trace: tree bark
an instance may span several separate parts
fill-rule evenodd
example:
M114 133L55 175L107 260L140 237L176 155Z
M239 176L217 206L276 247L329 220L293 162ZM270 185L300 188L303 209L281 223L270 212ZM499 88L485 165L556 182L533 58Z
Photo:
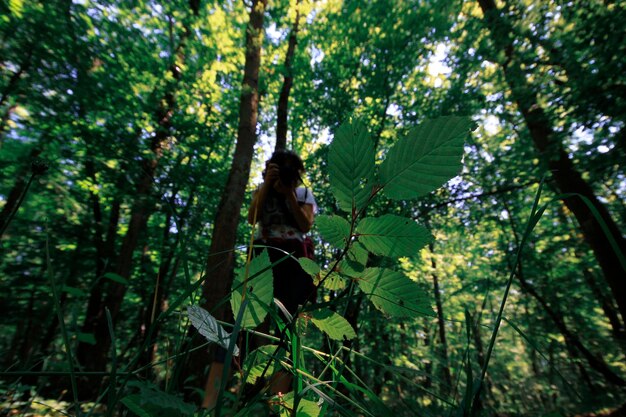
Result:
M611 326L611 332L624 353L626 353L626 332L619 318L619 315L611 299L604 294L596 282L596 278L590 270L583 268L582 272L585 279L593 294L600 304L605 315Z
M293 84L293 69L292 64L297 44L297 36L299 29L300 12L299 9L300 0L296 0L296 11L295 20L289 38L287 51L284 63L284 78L283 83L279 97L277 109L277 126L276 130L277 134L276 141L275 150L282 150L286 148L288 125L287 121L288 117L288 106L290 92Z
M249 177L254 148L257 138L256 125L257 127L259 97L258 86L263 34L264 16L268 0L253 0L249 16L249 23L246 33L246 49L244 71L240 99L238 128L236 145L228 178L222 193L214 221L211 242L205 272L207 278L203 288L203 307L219 320L232 321L232 314L228 303L220 304L229 294L233 278L232 273L234 266L234 250L242 205L244 201L246 187ZM187 381L191 384L200 385L204 382L204 367L197 364L210 364L210 358L206 351L201 349L191 352L185 363L180 380Z
M553 309L549 304L535 289L535 288L526 281L522 274L518 273L517 275L522 289L529 294L538 302L555 324L565 339L565 343L576 348L587 362L591 368L599 373L610 383L619 386L626 386L626 381L615 373L601 357L595 355L584 346L576 334L569 329L563 319L563 315Z
M443 381L445 385L441 391L445 394L449 393L452 387L452 379L448 363L448 349L446 337L445 323L445 319L441 297L441 293L437 273L437 266L434 254L434 246L431 242L429 245L429 249L431 253L431 264L432 270L431 274L433 281L433 289L436 305L439 342L439 349L441 356L441 370L443 377Z
M171 127L171 118L175 109L175 95L174 90L177 84L168 87L155 114L156 122L156 131L150 143L150 156L144 158L141 162L141 175L137 184L127 231L124 237L115 263L114 272L123 278L127 279L131 278L133 267L133 257L139 241L140 236L146 228L153 204L152 183L157 172L157 167L167 141ZM90 298L84 327L89 328L94 335L97 342L94 347L80 342L77 352L78 359L84 358L82 364L88 371L104 371L108 358L108 352L111 344L106 315L106 309L110 312L114 324L116 323L123 301L128 286L118 282L107 282L108 290L105 295ZM191 29L186 25L180 41L174 52L177 57L182 59L184 46L187 40L191 35ZM175 83L179 81L181 77L180 69L176 62L172 62L169 68Z
M12 212L16 209L17 204L18 204L28 182L28 178L31 171L31 161L38 157L43 150L37 146L32 148L27 159L24 162L21 167L15 175L16 179L15 182L8 195L5 203L0 212L0 230L4 230L10 217ZM0 239L2 236L0 233Z
M189 195L183 212L180 216L180 222L174 222L173 220L176 215L173 211L168 212L163 233L163 247L161 248L162 258L156 278L155 287L146 305L143 320L141 327L142 331L142 336L138 344L140 346L148 345L150 348L143 351L138 366L148 365L153 362L158 348L156 341L160 331L160 326L155 321L159 314L165 310L171 284L178 270L179 260L176 256L176 252L180 242L181 234L184 232L186 220L196 194L195 183ZM175 224L178 230L175 238L171 241L170 233L171 226ZM169 206L174 207L178 192L175 190L172 194ZM152 370L148 369L146 377L150 377Z
M565 151L544 110L539 104L536 94L528 83L526 76L515 56L511 26L499 11L493 0L478 0L484 15L484 19L490 30L495 47L504 54L506 60L501 64L506 81L510 88L512 96L524 119L535 147L551 172L558 190L562 194L574 193L586 197L597 211L607 227L610 235L617 245L619 253L615 252L604 233L600 223L594 216L592 211L578 196L565 198L564 203L574 215L580 225L585 241L591 247L616 300L623 320L626 319L626 271L620 261L620 255L626 258L626 242L614 220L605 206L599 201L590 185L582 177Z
M521 263L518 263L515 274L520 284L521 289L535 299L552 320L565 339L566 346L569 352L573 352L572 348L575 348L587 362L589 366L603 376L606 381L617 386L626 386L626 381L614 372L608 365L601 356L597 356L587 349L577 335L568 328L563 314L552 307L526 279ZM511 212L506 204L505 205L512 233L517 247L521 244ZM510 257L508 260L510 270L513 268ZM504 225L499 223L505 233L506 231Z

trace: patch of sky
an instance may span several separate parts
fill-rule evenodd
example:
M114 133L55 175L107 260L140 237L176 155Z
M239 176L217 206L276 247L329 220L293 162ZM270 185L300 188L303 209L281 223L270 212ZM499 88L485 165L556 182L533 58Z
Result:
M451 74L452 70L446 63L447 56L449 51L449 47L442 43L439 43L435 48L434 54L430 56L429 62L427 66L427 71L430 77L434 78L433 84L435 88L441 87L443 84L443 78L445 78Z
M279 45L286 31L283 29L279 29L275 23L271 23L267 28L265 33L267 38L275 45Z
M589 145L593 142L594 138L593 131L583 126L579 126L573 133L569 144L569 148L572 153L578 151L581 145Z
M256 147L255 152L255 160L260 162L259 165L255 164L257 169L253 169L250 175L251 180L252 184L259 184L263 181L262 172L265 166L264 162L268 160L271 156L275 143L275 138L270 136L266 133L261 133L258 138Z
M88 7L86 11L87 15L92 18L101 18L102 16L101 10L95 7Z
M491 163L495 161L495 157L488 152L484 150L480 150L480 152L479 152L481 156L486 162Z
M401 114L401 109L397 104L393 103L392 103L387 107L386 112L386 114L390 116L397 117L399 117Z
M316 65L315 64L319 63L324 59L325 55L323 51L315 46L313 43L310 48L310 52L311 58L310 63L312 67Z
M495 102L499 100L503 97L503 93L499 92L495 93L492 93L487 96L486 99L489 102Z
M156 4L156 2L153 6L154 11L158 14L162 14L163 8L160 4Z
M488 134L493 136L500 132L501 128L501 126L500 121L498 117L494 115L487 115L483 120L482 124L485 130Z

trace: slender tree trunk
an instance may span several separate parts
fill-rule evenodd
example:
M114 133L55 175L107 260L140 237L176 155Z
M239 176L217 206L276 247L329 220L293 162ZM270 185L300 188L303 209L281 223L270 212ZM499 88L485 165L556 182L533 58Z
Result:
M607 382L619 386L626 386L626 381L614 372L603 359L602 357L594 354L586 348L576 334L568 328L563 318L563 315L553 309L550 305L523 276L519 271L517 275L522 289L533 297L538 302L554 323L564 337L565 343L576 348L587 362L590 367L602 375Z
M437 266L434 254L434 246L431 242L429 245L429 249L431 253L431 264L432 270L431 275L433 279L433 289L436 305L439 342L439 350L441 358L441 370L445 386L442 392L445 393L449 393L452 386L452 380L449 367L448 350L445 326L445 319L441 297L441 293L437 273Z
M275 150L281 150L286 148L288 125L287 121L288 115L288 106L290 92L293 84L293 66L292 64L297 44L297 36L299 29L300 12L299 8L300 0L296 0L296 11L295 19L289 38L287 51L284 63L284 78L283 83L279 97L277 109L277 126L276 130L277 134L276 141Z
M585 281L596 299L600 305L605 315L611 326L611 331L615 339L626 354L626 332L623 324L619 316L619 312L615 305L611 293L607 294L605 288L601 288L595 275L591 268L587 267L583 261L580 269ZM571 224L568 214L562 205L558 211L558 218L565 224ZM574 250L576 257L582 260L584 257L580 250L576 248ZM572 229L571 236L577 236L576 231Z
M618 304L622 320L626 319L626 271L622 265L619 256L626 257L626 241L605 206L599 201L590 185L584 180L565 151L544 110L539 103L535 93L529 84L519 62L515 61L515 51L513 43L511 26L498 10L494 0L478 0L479 4L484 14L486 23L490 30L495 47L505 55L505 61L502 65L506 81L510 88L513 97L524 119L535 147L541 155L551 172L559 192L563 194L576 193L585 197L589 200L606 225L610 235L617 244L618 254L611 246L592 210L578 197L569 197L564 199L564 203L574 215L580 225L585 240L591 247Z
M8 82L0 94L0 110L7 103L10 96L16 89L23 75L28 72L32 63L32 59L35 48L34 44L27 48L26 49L26 56L24 60L17 71L13 73ZM0 119L0 149L2 146L3 134L11 114L16 107L15 105L8 105L4 113Z
M623 352L626 353L626 332L619 318L619 314L611 300L601 290L597 283L593 273L589 270L584 268L582 272L585 279L592 292L600 304L605 316L610 323L613 336L620 346Z
M12 113L14 112L17 107L16 105L12 105L7 107L3 114L0 118L0 150L2 149L2 145L3 145L5 129L7 125Z
M214 224L206 271L210 277L203 288L205 304L211 311L228 294L232 281L232 272L234 264L233 248L235 244L241 209L245 196L245 190L249 177L254 148L257 138L258 103L259 101L258 88L264 15L267 2L263 0L254 0L250 14L250 23L246 36L246 56L239 111L239 121L237 141L230 172L220 200ZM217 318L224 319L230 316L224 307L214 312Z
M577 335L568 328L564 319L564 315L552 307L526 279L522 268L522 264L518 262L516 275L523 291L532 296L539 304L552 320L563 336L568 349L575 348L587 362L589 366L603 376L607 382L619 386L626 386L626 381L614 372L608 365L601 356L597 356L587 349ZM517 248L521 243L515 226L512 214L505 204L510 224ZM512 269L511 259L509 257L509 268ZM500 226L504 229L504 225L500 222Z
M425 363L425 367L424 371L425 377L423 385L425 389L429 389L432 385L432 370L433 364L432 360L427 360ZM424 322L423 330L424 334L424 345L428 350L430 354L430 347L431 345L430 330L428 321L425 317Z
M6 201L0 212L0 230L3 230L7 225L11 214L16 208L24 191L31 173L31 161L38 157L43 150L37 146L32 148L27 159L21 164L21 167L15 175L16 178L13 186L7 196Z
M139 366L147 365L153 362L158 348L157 343L160 327L155 321L159 314L165 310L166 301L169 296L169 291L170 285L177 271L179 262L176 256L181 236L184 230L187 217L196 194L195 185L188 197L184 210L180 217L180 221L176 223L177 231L176 237L171 241L170 232L171 228L174 223L173 218L175 214L171 211L168 213L163 232L163 247L161 248L162 258L157 275L154 289L151 294L146 307L142 325L142 337L139 344L141 346L148 341L150 348L144 351L140 360ZM169 206L174 207L178 191L173 191Z
M234 256L233 251L235 246L241 209L245 196L245 190L249 177L254 148L257 138L257 128L259 96L258 89L264 18L267 0L253 0L249 16L249 23L246 33L246 50L244 71L240 101L237 139L229 176L222 194L213 225L212 237L205 271L207 279L203 287L203 306L219 320L232 321L232 313L227 303L220 305L221 301L228 296L233 278ZM197 364L210 364L210 359L205 350L196 350L188 356L181 380L189 381L197 386L202 384L205 368Z
M127 231L123 239L116 262L114 272L123 278L128 279L132 276L134 254L138 244L140 236L145 230L154 202L152 183L157 172L158 164L168 137L171 126L171 118L175 109L174 83L165 94L156 114L157 127L150 146L150 156L143 159L141 163L141 175L137 184ZM106 315L106 309L110 312L113 322L117 320L127 288L124 284L117 282L107 282L108 290L98 303L98 297L93 298L96 304L88 306L88 311L96 314L86 316L85 325L89 324L97 342L96 346L90 346L84 343L79 344L77 354L78 358L90 358L83 364L87 370L103 370L106 366L110 344L110 340ZM187 40L191 35L191 29L185 25L185 29L175 53L179 58L183 58L183 48ZM179 66L174 61L169 68L175 82L180 80L181 75Z
M95 194L92 199L92 208L96 225L95 229L94 244L96 251L96 261L95 282L90 292L87 307L85 319L81 331L87 334L93 333L98 323L100 315L104 312L103 299L106 281L103 277L106 272L112 270L112 262L115 250L115 244L120 216L121 203L118 197L111 204L109 215L108 224L105 232L103 225L98 227L98 224L102 225L102 215L99 202ZM77 361L81 364L88 364L91 360L91 354L90 345L84 343L78 345L77 354ZM105 236L104 239L99 235L100 231Z

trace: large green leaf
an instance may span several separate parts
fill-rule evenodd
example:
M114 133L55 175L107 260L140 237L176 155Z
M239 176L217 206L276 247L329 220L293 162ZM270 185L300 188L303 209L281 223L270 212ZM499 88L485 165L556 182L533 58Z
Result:
M244 373L247 373L246 379L246 383L255 384L258 378L262 375L266 368L265 377L269 378L277 371L282 368L279 361L285 354L284 349L280 348L276 345L265 345L256 349L249 354L247 356L245 360ZM267 366L271 359L271 365ZM277 356L273 358L275 354Z
M112 272L108 272L103 275L103 277L124 285L128 285L128 280L118 274Z
M327 309L321 309L312 312L311 321L315 326L328 335L331 339L341 341L345 339L353 339L356 335L355 331L347 320L335 312Z
M351 262L357 263L364 266L366 265L369 255L367 250L360 242L356 242L350 246L346 258Z
M332 291L337 291L345 288L347 284L346 280L337 272L334 271L329 274L325 272L319 275L324 279L323 283L323 287ZM317 281L316 284L317 286Z
M302 398L299 400L297 412L295 413L295 417L318 417L320 412L320 407L316 402L309 400L305 398ZM283 396L281 404L279 409L279 413L280 417L293 417L294 392L290 392Z
M246 266L239 268L232 285L231 308L236 318L242 303L244 290L245 289L246 297L250 297L246 310L243 316L242 325L243 328L251 328L255 327L262 322L266 315L268 306L271 305L273 298L273 275L270 267L271 263L266 249L263 252L252 259L249 265L247 273L248 278L246 280Z
M397 256L413 256L431 240L432 236L428 230L411 219L389 214L376 218L365 218L359 223L356 231L360 242L370 251L379 255L396 257Z
M139 417L185 417L193 415L195 410L195 406L185 402L179 397L165 392L152 385L144 383L134 383L130 382L128 386L139 387L140 393L126 396L121 401L127 408Z
M462 165L461 161L464 142L473 123L468 117L447 116L423 122L398 141L388 152L385 159L380 168L380 177L384 192L390 199L412 199L426 194L438 188L461 171Z
M358 263L351 261L347 259L340 260L338 267L338 271L343 275L352 278L359 278L365 268L364 266Z
M140 417L152 417L150 413L144 409L141 405L141 396L137 394L132 394L134 395L129 395L121 399L121 403L125 405L131 412Z
M165 392L160 390L151 389L141 391L141 403L150 413L154 417L182 417L194 415L195 405L184 402L182 398Z
M323 239L337 248L343 248L350 236L350 223L342 217L335 215L330 216L324 215L316 217L316 225Z
M187 308L189 318L191 323L198 331L201 335L205 337L208 341L216 343L225 349L229 348L230 334L223 329L223 328L212 315L202 308L196 305L192 305ZM234 357L239 355L239 349L235 344L233 353Z
M298 259L298 261L303 270L310 275L315 279L319 274L321 270L319 266L319 265L312 260L308 258L303 257Z
M329 148L328 163L331 189L341 209L350 213L363 207L371 195L374 182L375 160L375 152L372 139L365 124L357 119L343 123L336 132L332 143Z
M392 316L409 317L414 317L420 314L432 315L431 301L426 293L413 281L400 272L382 268L368 268L357 282L360 287L376 307L383 312Z

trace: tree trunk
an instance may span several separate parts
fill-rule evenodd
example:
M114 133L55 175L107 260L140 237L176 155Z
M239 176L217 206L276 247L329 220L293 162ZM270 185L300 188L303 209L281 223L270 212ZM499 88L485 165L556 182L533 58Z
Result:
M580 270L592 293L600 305L610 325L613 336L620 346L625 354L626 352L626 331L622 322L621 323L619 312L610 293L607 294L606 289L599 284L596 275L592 269L582 262ZM568 214L562 205L558 211L558 218L565 224L570 224ZM584 257L578 248L574 248L575 256L582 261ZM576 230L572 230L572 236L577 236Z
M568 328L563 318L563 315L553 309L548 303L536 290L533 286L526 281L522 274L518 272L517 275L522 289L533 297L538 302L554 323L564 337L565 343L576 348L587 362L591 368L599 373L610 383L619 386L626 386L626 381L614 372L603 359L602 357L595 355L585 347L577 335Z
M449 393L452 387L452 380L449 365L447 339L446 341L445 318L442 303L437 273L437 267L434 255L434 246L431 242L429 245L429 249L431 253L431 261L432 271L431 275L433 279L433 290L436 303L437 317L439 340L440 344L439 349L441 357L441 371L443 376L443 380L445 387L440 391L445 394Z
M36 145L30 152L28 157L21 166L21 167L15 175L15 182L8 195L5 203L0 214L0 230L4 230L8 226L7 222L9 222L11 214L15 209L20 200L20 198L25 190L31 171L31 162L41 154L42 149ZM0 233L0 239L2 236Z
M626 258L626 241L605 206L599 201L590 185L584 180L565 151L545 112L538 102L536 94L528 83L526 76L515 56L511 26L504 16L498 10L494 0L478 0L486 20L485 21L490 30L495 47L506 56L505 62L501 64L512 95L525 121L535 146L550 170L555 181L558 191L563 194L575 193L586 197L597 211L607 227L610 235L617 245L617 254L605 235L599 222L594 216L592 211L578 196L565 198L564 203L574 215L579 223L586 242L591 247L618 304L622 320L626 319L626 271L620 261L620 255Z
M429 355L425 361L424 370L424 376L425 374L423 385L425 389L430 389L432 385L432 368L433 362L430 358L433 356ZM430 354L432 353L430 347L431 343L429 323L427 317L424 320L423 333L424 331L424 345L427 349L428 353Z
M205 272L207 279L203 287L204 308L211 312L218 320L232 321L232 314L228 303L220 305L223 299L228 297L233 278L234 257L233 252L236 241L241 209L245 196L245 190L249 177L254 148L257 138L256 128L257 124L259 99L258 86L265 10L267 6L267 0L253 0L249 16L249 23L246 33L246 53L240 101L237 139L231 167L227 181L222 193L213 225L212 237ZM197 364L210 364L210 358L206 351L200 349L190 353L187 359L181 380L186 381L197 386L202 384L205 368Z
M619 318L619 315L611 299L604 294L596 282L596 278L590 270L583 268L583 275L592 292L600 304L605 315L611 326L611 331L616 341L619 345L624 353L626 353L626 332Z
M535 299L552 320L563 336L568 350L572 353L572 347L576 349L588 363L591 368L595 370L603 376L607 382L619 386L626 386L626 381L614 372L608 365L601 356L597 356L587 349L577 335L568 328L564 319L564 315L552 307L537 291L526 279L522 268L522 264L518 262L516 273L521 289ZM514 222L512 214L507 205L505 203L505 208L507 212L509 221L513 235L517 248L521 243ZM513 268L510 257L508 258L509 268ZM505 233L504 225L499 223Z
M123 239L114 270L116 274L126 279L131 278L133 267L133 257L139 241L140 236L144 231L153 206L152 183L157 172L157 167L167 140L171 126L171 120L175 107L174 85L167 90L155 115L157 127L150 146L151 155L143 159L141 163L141 176L138 181L127 231ZM117 282L107 282L108 290L104 298L94 297L95 305L88 304L88 314L85 319L85 327L90 327L97 341L95 347L83 343L78 344L77 358L89 358L82 364L87 370L98 371L104 370L106 365L110 346L110 339L106 315L106 309L110 312L114 324L117 320L127 288L124 284ZM186 41L191 35L191 29L185 25L185 30L175 51L175 55L182 59L182 50ZM181 76L180 69L175 61L168 67L174 80L179 81Z
M142 324L142 336L138 344L147 348L143 351L138 365L141 366L150 364L155 360L155 356L158 347L156 341L158 337L160 329L159 323L154 323L159 314L165 310L166 301L169 295L169 290L172 281L177 272L179 261L176 257L176 251L177 251L181 236L185 228L185 223L192 204L195 197L195 182L194 186L188 197L183 213L181 213L179 222L175 223L178 230L175 238L170 243L170 230L173 223L173 218L176 214L171 211L168 213L163 232L163 247L161 248L162 258L157 275L155 286L153 290L146 306ZM177 190L172 193L170 202L170 206L174 207L178 192ZM151 368L146 375L148 378L151 373Z
M282 150L286 148L288 125L287 121L288 115L288 105L290 92L293 84L293 70L292 63L297 43L297 36L299 29L300 12L299 8L300 0L296 0L296 14L292 29L289 38L287 51L284 63L284 79L279 98L277 109L277 126L276 130L277 134L276 141L275 150Z
M0 108L6 103L9 97L14 91L17 87L19 82L22 77L29 69L32 63L32 59L33 53L35 49L35 45L33 44L26 50L27 54L24 60L17 71L13 73L8 82L0 94ZM4 125L0 125L0 132L4 129Z

